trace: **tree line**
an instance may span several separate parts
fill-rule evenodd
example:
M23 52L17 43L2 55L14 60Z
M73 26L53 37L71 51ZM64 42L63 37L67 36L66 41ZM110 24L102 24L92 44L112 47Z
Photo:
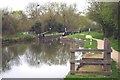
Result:
M90 28L94 30L98 30L99 26L97 23L89 19L85 16L82 15L81 12L78 11L76 4L68 5L64 3L58 3L54 2L52 3L48 3L41 5L37 3L30 3L25 7L26 11L18 10L20 11L10 11L7 9L2 9L2 31L3 35L15 34L19 32L32 31L36 30L36 33L45 32L43 31L51 30L51 32L61 32L65 31L65 27L67 31L77 31L81 30L84 31L89 29L87 28Z
M4 9L0 10L1 12L2 10L2 34L4 35L15 34L19 32L32 31L36 31L36 34L39 33L50 30L52 32L64 32L66 27L67 32L68 31L80 31L78 30L84 31L88 31L89 27L90 28L95 31L101 31L101 28L103 32L105 37L110 37L112 36L116 39L120 39L119 27L118 27L120 23L118 22L120 18L119 19L119 15L120 9L119 11L120 3L116 2L90 2L90 6L88 7L88 11L86 15L87 16L83 16L81 11L80 13L78 9L76 4L68 5L64 3L58 3L54 2L52 3L48 3L40 5L39 3L30 3L25 7L26 11L18 10L20 11L11 11L8 9Z

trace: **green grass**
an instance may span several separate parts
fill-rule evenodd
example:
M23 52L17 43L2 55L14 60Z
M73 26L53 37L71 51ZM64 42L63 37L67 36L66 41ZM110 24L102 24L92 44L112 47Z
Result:
M114 49L120 52L120 48L119 47L120 43L118 43L118 40L116 40L112 37L110 38L109 39L111 43L111 45L113 48Z
M96 75L67 75L65 79L68 80L119 80L120 78L120 72L116 66L116 62L114 61L112 61L112 66L111 64L112 71L112 75L110 76ZM84 46L85 49L91 48L92 49L96 49L97 47L97 42L93 40L93 42L91 46L90 43L90 39L86 39L85 36L86 34L87 36L88 32L84 32L80 34L85 34L83 35L77 34L73 35L69 35L68 37L73 38L79 38L85 40L86 40L86 42ZM102 39L103 41L103 37L104 38L102 33L94 32L90 32L90 33L89 36L90 34L93 38ZM112 46L115 50L120 51L120 49L118 49L118 41L112 38L109 38L110 42L111 42Z
M118 77L120 80L120 67L118 70Z
M2 40L14 41L15 40L30 40L34 38L35 38L35 36L31 34L27 34L19 33L18 34L12 35L6 35L2 36Z
M112 37L109 38L109 39L111 43L111 45L113 48L114 49L120 52L120 48L119 47L120 43L118 43L118 40L117 40ZM103 41L103 37L104 38L102 33L94 32L90 32L90 34L93 38L102 39Z
M118 78L118 70L117 65L115 61L112 61L111 70L112 68L112 75L109 77L114 78ZM120 74L119 73L119 75L120 75Z
M103 41L104 35L103 37L103 33L94 32L90 32L90 34L93 38L102 39Z
M90 39L84 38L87 36L85 35L78 34L74 34L72 35L68 35L69 38L76 38L81 39L86 41L84 45L84 49L89 49L89 48L93 49L97 49L97 41L96 40L92 40L92 45L90 45ZM82 34L83 34L83 33L82 32Z
M112 37L109 38L109 39L111 43L111 46L116 50L120 52L120 48L119 47L120 43L118 43L118 40L117 40ZM103 33L94 32L90 32L90 34L88 35L90 35L94 38L103 40L104 36L103 37ZM87 32L83 32L81 33L87 35L89 33Z
M72 35L68 35L69 38L76 38L84 40L86 39L85 36L86 35L74 34Z
M14 37L18 37L20 39L29 39L27 40L35 38L35 36L31 34L18 34Z
M100 75L91 75L87 74L85 75L67 75L66 78L106 78L106 76Z
M116 66L116 62L114 61L112 61L112 66L111 64L112 71L112 75L111 76L97 75L68 75L64 78L67 79L69 80L70 78L71 80L74 79L87 80L120 80L118 78L120 74L120 72L118 75L118 68Z
M86 39L86 42L84 46L84 49L89 49L89 48L93 49L97 49L97 41L96 40L92 40L92 45L90 45L90 39Z
M103 40L104 36L103 37L103 33L94 32L90 32L89 35L90 35L94 38L101 39ZM87 35L89 33L87 32L83 32L81 33Z

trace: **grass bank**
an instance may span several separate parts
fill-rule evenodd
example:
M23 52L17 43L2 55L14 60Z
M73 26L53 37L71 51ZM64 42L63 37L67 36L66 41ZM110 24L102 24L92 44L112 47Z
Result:
M91 35L94 39L95 38L103 40L104 38L103 33L93 32L91 32L88 34L88 32L83 32L80 34Z
M87 38L86 39L86 34L76 34L72 35L68 35L69 38L76 38L81 39L86 41L84 45L84 49L97 49L97 41L95 40L90 41L92 40Z
M71 80L77 80L75 79L81 80L79 79L84 80L119 80L120 76L118 75L120 75L120 71L119 70L116 66L116 62L114 61L112 61L112 66L111 64L112 71L112 75L110 76L96 75L67 75L65 79L68 80L66 79ZM76 38L86 40L86 42L84 46L85 49L87 49L91 47L93 48L90 49L93 49L97 47L96 43L97 45L97 42L95 41L93 41L92 46L89 45L90 42L88 38L87 40L85 37L88 33L86 32L84 32L80 34L69 35L68 37L72 38ZM92 32L90 32L89 35L90 35L94 38L100 39L104 40L102 39L104 38L102 33ZM119 51L118 46L118 41L117 41L111 37L110 39L109 37L110 43L111 41L112 46L115 50Z
M84 49L90 49L88 48L93 49L97 49L97 41L96 40L92 40L92 44L90 46L90 42L91 40L90 39L86 39L86 42L84 46Z
M114 49L120 52L119 44L120 45L118 42L118 40L117 40L112 37L110 37L109 40L111 44L111 45L113 48ZM103 40L104 38L104 37L103 33L94 32L90 32L89 35L90 35L94 38ZM87 32L83 32L81 33L87 35L89 33Z
M75 38L79 39L86 40L85 36L87 35L83 34L74 34L72 35L68 35L69 38Z
M2 38L2 42L4 43L8 43L20 41L24 41L24 40L28 41L33 39L37 36L30 34L18 33L19 34L11 35L3 35Z
M109 38L109 39L111 43L111 47L112 45L113 49L115 49L115 50L120 52L120 48L119 47L120 43L117 41L119 40L117 40L112 37Z

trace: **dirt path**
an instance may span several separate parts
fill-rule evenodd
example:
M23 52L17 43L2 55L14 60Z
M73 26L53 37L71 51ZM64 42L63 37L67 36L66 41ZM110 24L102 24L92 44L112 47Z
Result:
M119 67L120 67L120 58L119 60L120 56L120 52L119 52L115 50L111 47L112 49L111 58L116 61ZM97 44L98 49L103 49L104 47L104 41L99 39L91 38L94 40L96 40L98 45Z

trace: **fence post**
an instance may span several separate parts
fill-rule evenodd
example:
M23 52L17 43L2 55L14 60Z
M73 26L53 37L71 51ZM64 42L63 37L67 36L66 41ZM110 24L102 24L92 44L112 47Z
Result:
M111 52L104 52L104 61L106 62L110 62L111 60ZM106 38L104 38L104 49L107 50L111 50L111 48L109 40ZM103 69L104 67L104 71L111 71L111 69L110 65L108 65L104 64ZM108 73L108 75L109 75L109 74Z
M107 50L111 50L111 48L109 40L106 38L104 38L104 49ZM105 52L104 55L104 59L106 60L110 60L111 58L111 52Z
M74 73L75 69L75 62L70 62L70 68L71 74L76 74ZM75 59L75 52L71 52L71 61L74 61Z

